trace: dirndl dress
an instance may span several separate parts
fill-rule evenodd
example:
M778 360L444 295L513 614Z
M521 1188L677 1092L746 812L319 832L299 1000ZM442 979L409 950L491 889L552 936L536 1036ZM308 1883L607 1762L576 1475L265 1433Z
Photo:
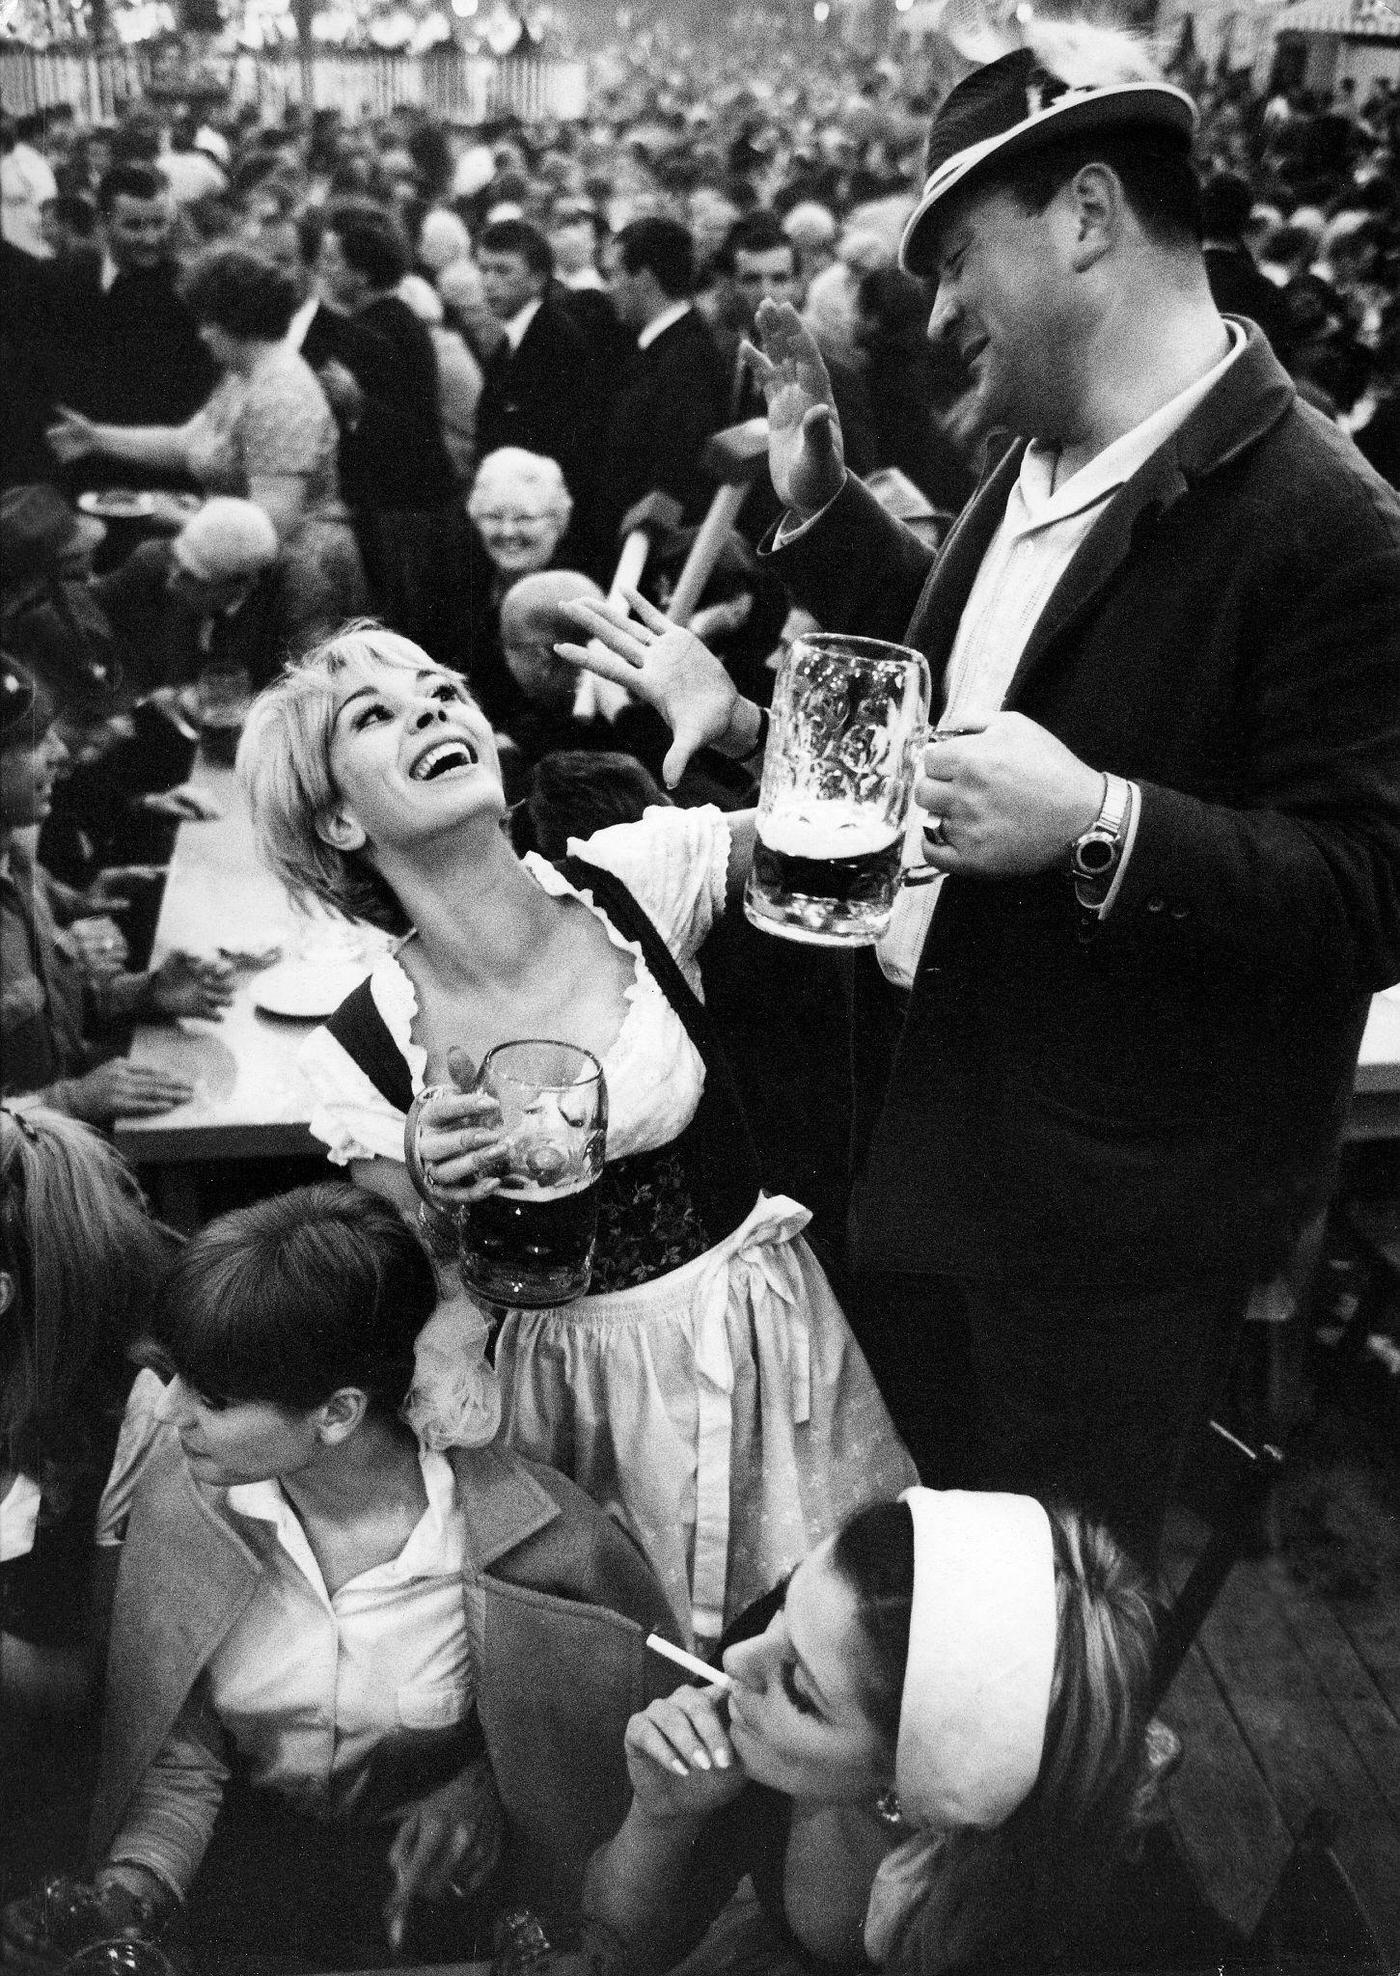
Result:
M609 1135L590 1294L558 1309L507 1312L495 1343L503 1436L516 1449L566 1472L635 1536L658 1574L685 1637L704 1646L863 1503L893 1496L918 1478L819 1262L801 1235L810 1215L791 1198L766 1195L740 1101L700 1000L695 956L723 902L729 830L718 810L658 810L577 843L559 869L531 856L525 863L546 890L579 898L635 963L624 1026L603 1060L609 1095ZM316 1098L311 1125L336 1161L401 1156L404 1115L423 1082L425 1052L411 1040L417 1002L410 978L391 954L307 1045L302 1064ZM420 1395L412 1423L428 1440L451 1440L454 1422L429 1391Z

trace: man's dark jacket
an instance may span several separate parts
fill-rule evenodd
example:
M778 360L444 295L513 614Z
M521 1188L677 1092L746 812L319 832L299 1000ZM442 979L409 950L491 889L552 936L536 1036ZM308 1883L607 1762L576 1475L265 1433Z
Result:
M54 399L104 423L175 426L184 423L208 398L218 377L217 368L199 340L197 324L178 291L178 268L167 262L147 271L119 272L108 290L101 289L101 255L84 250L56 268L53 280L53 316L47 356ZM82 461L76 485L149 484L169 478L124 464L89 460Z
M713 492L713 482L700 469L699 458L707 439L725 423L728 378L718 346L704 319L693 308L643 349L633 347L622 367L608 409L605 464L600 487L601 524L611 544L626 510L648 493L659 490L681 502L686 521L699 521Z
M600 420L599 389L593 354L583 331L561 302L547 294L514 353L504 340L488 359L477 414L477 459L505 446L515 446L557 460L577 508L589 498L597 464L594 456Z
M1247 348L1184 425L1107 504L1046 606L1018 666L1004 705L1047 728L1088 764L1137 780L1143 796L1137 837L1113 911L1085 933L1070 883L1058 868L1029 878L947 880L921 960L858 1201L858 1261L865 1266L1085 1292L1163 1286L1267 1261L1299 1192L1325 1163L1345 1106L1370 994L1400 977L1400 502L1339 431L1304 403L1252 324ZM1020 468L1019 442L993 468L934 562L856 482L775 561L822 625L913 643L928 656L937 693L969 591Z

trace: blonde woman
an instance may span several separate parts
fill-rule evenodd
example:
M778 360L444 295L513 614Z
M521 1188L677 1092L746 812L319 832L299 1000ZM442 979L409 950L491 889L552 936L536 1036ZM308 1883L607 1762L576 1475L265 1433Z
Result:
M404 936L305 1051L315 1132L358 1181L418 1209L403 1162L404 1115L424 1087L448 1087L423 1112L417 1152L437 1198L449 1208L488 1189L499 1123L483 1101L447 1083L455 1061L463 1080L496 1043L524 1036L556 1037L591 1050L605 1066L610 1128L593 1294L562 1310L507 1313L496 1345L505 1435L518 1450L560 1466L630 1527L650 1559L687 1634L710 1639L858 1504L910 1482L914 1472L827 1282L801 1235L809 1215L796 1201L765 1195L741 1106L699 1001L696 954L748 869L753 817L666 808L595 834L558 867L510 847L495 738L460 679L393 634L361 626L321 646L255 704L239 755L264 856L294 892ZM460 1352L453 1376L478 1398L481 1368ZM453 1438L450 1406L423 1431Z

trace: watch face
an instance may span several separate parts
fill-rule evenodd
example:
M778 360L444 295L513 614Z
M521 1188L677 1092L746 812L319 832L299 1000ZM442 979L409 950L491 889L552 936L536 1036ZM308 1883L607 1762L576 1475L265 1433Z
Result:
M1073 862L1076 869L1087 877L1099 877L1111 869L1117 858L1117 839L1100 836L1091 836L1077 842L1073 856Z

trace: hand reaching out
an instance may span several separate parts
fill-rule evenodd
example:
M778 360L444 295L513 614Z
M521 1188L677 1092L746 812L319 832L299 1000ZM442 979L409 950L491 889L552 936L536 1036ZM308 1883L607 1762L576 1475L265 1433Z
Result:
M409 1914L415 1902L439 1900L450 1893L468 1897L485 1883L499 1863L504 1840L504 1819L489 1763L482 1757L408 1812L399 1826L388 1855L395 1886L383 1912L388 1940L396 1955L403 1944Z
M692 632L673 623L633 589L624 592L634 616L606 602L580 598L561 607L596 644L559 643L554 650L571 663L620 684L663 716L675 737L663 763L663 781L673 789L697 749L722 740L729 733L739 696L724 666Z
M160 1014L172 1017L184 1015L213 1019L232 1002L231 968L225 962L203 960L192 954L178 950L169 954L147 977L147 992L152 1009Z
M97 424L73 409L60 405L55 408L58 415L55 424L48 428L46 436L53 452L61 463L68 464L102 451L102 434Z
M843 443L829 374L814 337L791 304L764 299L754 320L759 344L745 340L740 352L766 397L769 425L769 466L774 489L784 504L801 516L813 516L839 494L845 478Z

